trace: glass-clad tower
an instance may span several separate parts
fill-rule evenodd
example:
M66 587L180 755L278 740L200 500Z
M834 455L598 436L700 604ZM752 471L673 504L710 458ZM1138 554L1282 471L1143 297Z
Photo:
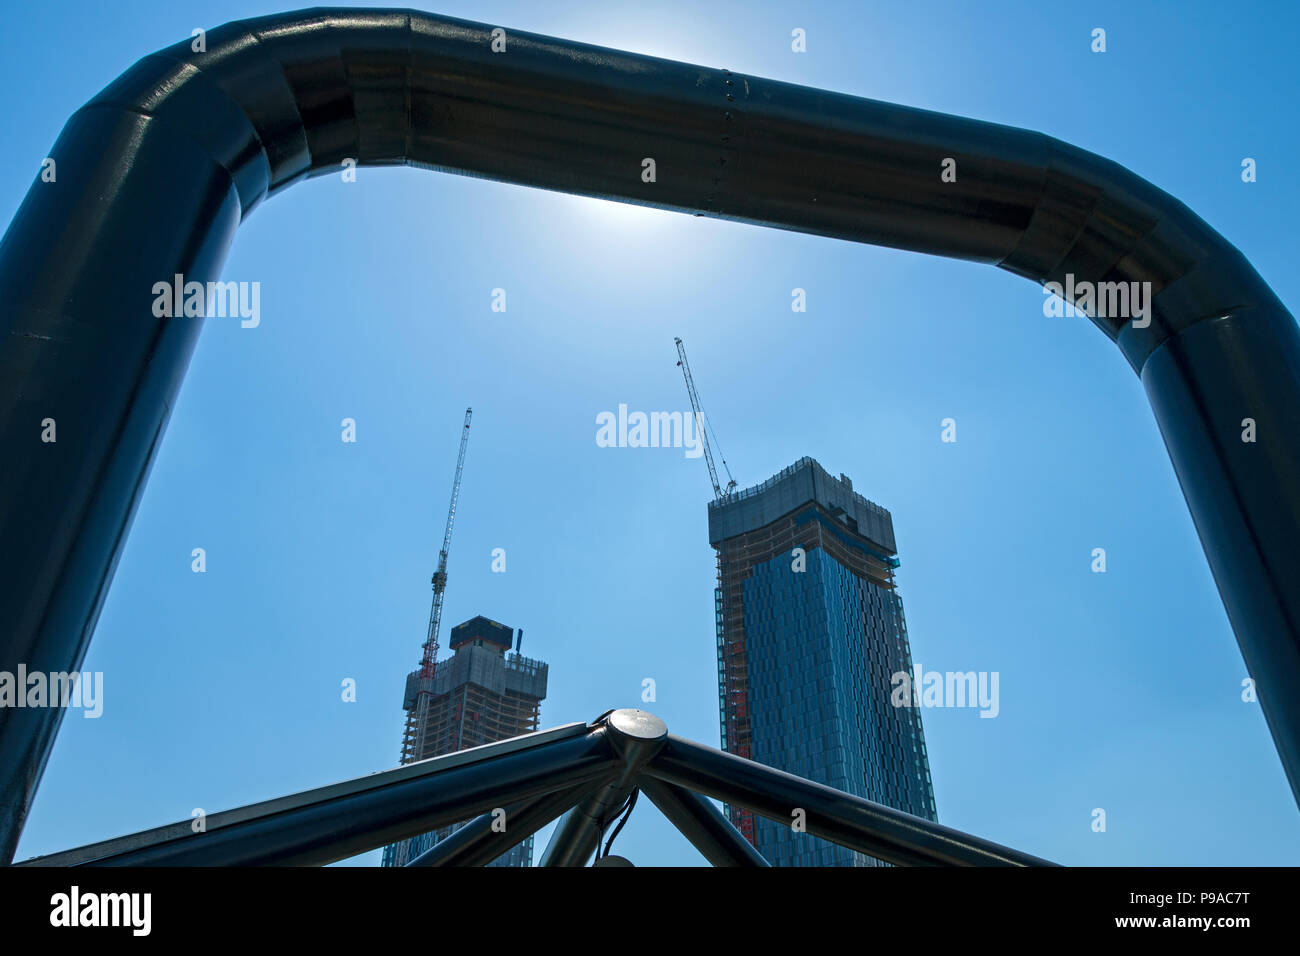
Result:
M933 821L937 817L919 708L891 706L892 675L913 671L901 601L895 590L894 571L899 565L890 513L854 492L848 476L833 477L807 456L760 485L731 494L709 505L709 538L718 555L718 587L715 594L722 749ZM874 859L801 832L792 824L781 824L729 806L730 819L774 866L874 866Z

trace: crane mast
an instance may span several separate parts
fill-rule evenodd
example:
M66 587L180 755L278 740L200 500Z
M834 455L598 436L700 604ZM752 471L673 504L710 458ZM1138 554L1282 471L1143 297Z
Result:
M448 553L452 535L467 448L472 412L472 408L467 408L465 415L444 535L436 569L432 578L433 598L426 641L423 646L420 673L422 679L432 679L439 647L438 643L444 592L446 587Z
M731 475L724 457L721 460L728 479L725 489L721 486L706 428L707 416L704 412L697 392L687 359L682 338L676 337L675 342L678 354L678 365L682 371L693 413L702 445L715 499L721 499L734 490L737 483ZM721 458L721 448L718 453Z
M444 535L436 569L432 577L433 597L426 639L424 643L419 671L419 690L415 709L416 733L415 746L409 757L414 760L422 760L428 721L428 714L439 647L439 636L447 574L448 555L454 524L471 422L472 408L467 408L465 415Z

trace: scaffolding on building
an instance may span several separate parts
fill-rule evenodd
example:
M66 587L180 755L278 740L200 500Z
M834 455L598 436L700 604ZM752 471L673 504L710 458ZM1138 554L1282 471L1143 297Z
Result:
M480 633L507 635L504 644L508 647L510 629L480 616L452 629L452 655L439 662L432 678L425 678L421 669L408 674L403 703L407 718L402 747L404 765L535 732L540 727L540 705L546 694L549 667L545 662L506 651L504 646L490 637L478 637ZM462 825L457 823L385 847L383 866L405 866ZM532 844L530 838L494 865L531 866Z
M505 669L508 682L518 676L520 686L495 689L487 681L480 683L473 680L478 674L466 675L469 679L453 684L441 692L435 689L428 702L422 752L414 750L421 736L410 720L403 742L404 763L413 762L535 731L540 722L540 701L545 692L548 664L516 654L506 654ZM445 670L452 671L456 662L455 655L442 663ZM435 678L435 688L447 683ZM408 708L408 716L415 712Z

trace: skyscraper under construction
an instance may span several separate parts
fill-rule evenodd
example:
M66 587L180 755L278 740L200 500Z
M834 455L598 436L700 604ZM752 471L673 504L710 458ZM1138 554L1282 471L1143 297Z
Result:
M510 651L516 641L513 629L480 615L451 629L450 639L451 657L438 662L428 691L422 694L421 670L412 671L407 678L403 706L407 713L402 759L404 764L506 739L539 729L540 704L547 694L548 664ZM448 827L387 846L383 852L382 866L404 866L457 828ZM531 836L494 861L493 866L531 866L534 842Z
M724 494L709 505L709 541L717 551L718 585L715 595L722 749L933 821L937 818L919 709L891 706L892 674L913 671L902 605L895 589L894 571L899 565L890 513L855 493L848 477L834 478L807 456L757 487ZM808 835L795 827L728 807L731 820L772 865L819 866L875 865L870 857Z

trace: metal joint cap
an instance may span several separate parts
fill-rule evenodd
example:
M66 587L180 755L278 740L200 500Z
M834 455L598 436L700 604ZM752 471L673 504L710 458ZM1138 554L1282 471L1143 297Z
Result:
M668 728L664 721L653 714L637 709L619 709L608 714L603 721L613 748L625 762L626 768L616 786L630 786L642 767L662 749L668 738Z

